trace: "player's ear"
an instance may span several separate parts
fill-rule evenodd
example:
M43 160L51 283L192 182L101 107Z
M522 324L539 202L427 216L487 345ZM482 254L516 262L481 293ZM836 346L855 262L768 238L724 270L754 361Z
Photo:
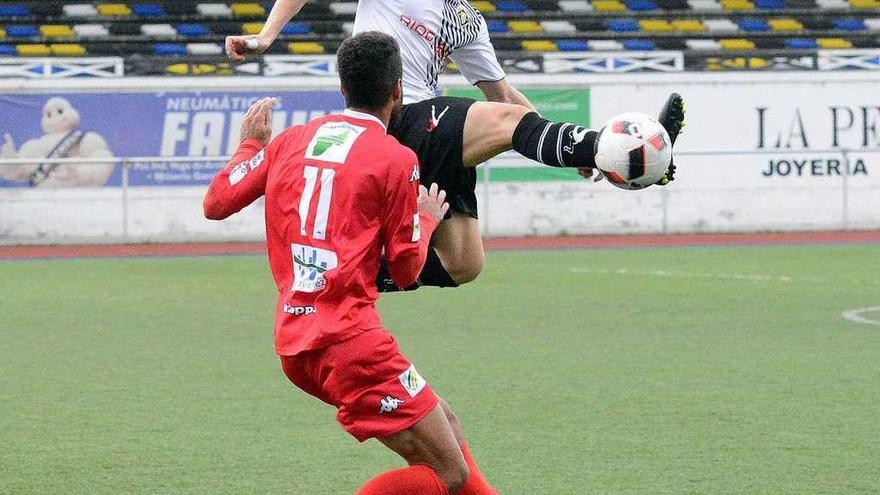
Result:
M392 90L392 96L395 102L396 101L401 100L403 91L402 86L402 80L398 79Z

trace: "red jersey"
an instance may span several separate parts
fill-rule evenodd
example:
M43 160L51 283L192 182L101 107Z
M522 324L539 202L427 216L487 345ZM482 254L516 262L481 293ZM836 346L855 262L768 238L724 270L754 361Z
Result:
M293 355L305 350L320 348L382 325L375 304L378 297L375 282L383 250L394 282L403 288L414 283L425 261L429 240L437 222L429 215L418 213L419 166L416 155L387 134L382 121L371 115L347 110L344 114L321 117L303 126L290 127L263 148L257 140L244 140L228 164L214 177L204 200L205 217L223 220L264 195L267 245L271 270L279 292L275 322L275 344L278 355Z

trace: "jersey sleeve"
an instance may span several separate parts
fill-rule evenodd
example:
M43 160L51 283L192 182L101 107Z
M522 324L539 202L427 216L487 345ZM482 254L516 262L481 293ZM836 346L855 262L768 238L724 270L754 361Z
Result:
M275 141L265 148L259 141L253 139L247 139L242 141L230 160L221 171L215 175L205 195L203 202L204 214L206 218L213 220L222 220L239 211L253 202L264 194L267 179L271 153L270 149Z
M398 287L406 287L415 283L424 265L431 236L437 224L433 217L427 214L420 214L417 201L419 184L419 165L415 155L410 149L402 149L399 157L389 169L385 193L386 206L382 229L385 255L391 277Z
M506 77L505 73L498 60L493 46L491 42L485 21L481 18L480 30L475 40L471 43L458 48L451 53L450 57L457 66L460 72L472 86L483 81L499 81Z

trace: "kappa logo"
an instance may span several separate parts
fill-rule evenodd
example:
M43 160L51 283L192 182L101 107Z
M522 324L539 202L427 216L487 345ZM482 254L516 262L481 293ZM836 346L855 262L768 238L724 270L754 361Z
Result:
M298 316L315 314L318 312L314 306L292 306L284 303L283 310L284 312L291 315Z
M419 165L414 163L413 168L409 181L410 182L414 182L420 180L420 172Z
M388 413L392 412L405 402L405 401L398 399L395 397L389 395L384 398L380 400L380 406L378 414Z
M432 105L431 112L431 119L428 124L427 129L428 132L433 132L438 126L440 121L448 110L449 106L445 107L437 117L436 113L436 109L434 105Z

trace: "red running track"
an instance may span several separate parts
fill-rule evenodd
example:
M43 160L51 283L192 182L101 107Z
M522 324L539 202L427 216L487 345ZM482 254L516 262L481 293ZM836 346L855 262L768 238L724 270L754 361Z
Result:
M487 250L604 248L619 247L667 247L714 246L797 245L848 244L880 244L880 231L838 231L834 232L805 232L737 234L637 235L606 235L596 236L491 238L484 240ZM79 245L63 246L0 246L0 259L90 258L110 257L187 256L240 254L261 254L265 252L264 243L192 243L186 244Z

